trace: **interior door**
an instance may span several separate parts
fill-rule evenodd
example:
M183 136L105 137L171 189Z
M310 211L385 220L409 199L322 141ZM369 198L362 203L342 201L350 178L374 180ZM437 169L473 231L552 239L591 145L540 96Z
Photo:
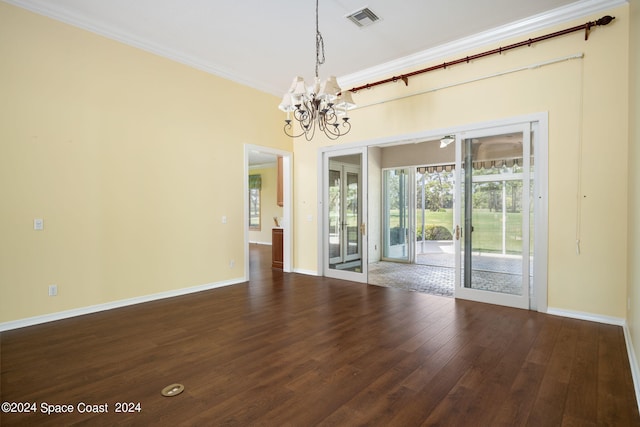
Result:
M367 282L367 259L366 242L366 178L366 149L354 149L328 152L325 153L323 161L324 177L323 214L324 218L323 243L324 275L337 278L363 282Z
M533 174L531 124L525 124L466 133L459 136L456 142L456 180L459 184L455 215L456 221L456 276L455 297L490 303L529 309L533 258L533 210L531 205Z

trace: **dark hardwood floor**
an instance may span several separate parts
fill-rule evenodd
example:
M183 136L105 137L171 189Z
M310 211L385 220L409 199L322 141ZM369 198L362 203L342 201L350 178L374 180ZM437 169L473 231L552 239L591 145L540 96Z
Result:
M0 415L1 426L22 425L56 426L67 425L187 425L344 426L367 425L394 426L444 425L461 426L635 426L640 421L621 327L555 317L538 313L337 280L271 271L269 247L252 246L251 281L247 283L6 332L0 333L0 402L36 403L36 413ZM73 413L42 415L43 403L72 405ZM185 392L174 397L162 397L161 390L171 383L183 383ZM107 405L108 413L79 413L84 404ZM130 402L139 407L118 405ZM115 413L124 408L134 412Z

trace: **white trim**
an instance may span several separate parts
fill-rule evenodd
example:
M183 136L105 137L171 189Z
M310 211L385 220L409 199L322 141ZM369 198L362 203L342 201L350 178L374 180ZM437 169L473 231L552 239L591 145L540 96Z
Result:
M625 321L623 329L629 362L636 396L636 402L640 410L640 370L638 365L638 361L636 357L630 332L628 326Z
M538 208L543 210L536 212L537 221L548 220L548 206L546 202L547 176L540 177L541 173L548 173L548 169L539 166L548 161L547 154L548 135L544 132L548 132L548 112L541 112L484 122L468 124L460 126L430 130L409 134L386 137L372 140L361 141L337 146L323 147L319 149L318 161L320 170L324 171L324 165L321 160L329 153L346 150L356 150L363 147L400 145L424 141L440 137L447 134L456 134L457 144L462 137L469 133L476 135L493 134L498 128L512 128L519 129L526 123L537 123L536 157L540 160L536 169L536 179L541 179L541 185L538 191ZM535 263L535 288L536 302L534 309L540 312L545 312L547 307L546 301L547 293L547 242L546 237L541 237L536 240L536 259L541 261ZM531 309L528 298L500 295L497 300L491 299L485 300L483 293L478 291L472 292L463 289L459 297L491 303L499 303L505 305L512 305L526 309ZM318 264L324 272L324 261L321 255L325 252L323 237L321 231L324 227L321 221L324 215L323 210L319 208L318 245ZM547 229L548 223L535 222L538 230ZM324 194L322 183L318 182L319 194ZM546 231L535 235L546 236ZM507 304L507 299L515 304ZM456 291L460 286L456 284ZM458 164L457 170L461 169Z
M545 234L534 231L534 252L535 256L534 265L534 296L536 300L533 305L538 312L546 312L548 308L548 256L549 244L548 235L549 225L548 187L549 173L548 140L549 136L548 121L548 111L544 115L544 120L540 120L534 123L531 129L533 133L535 151L534 190L535 195L534 230L546 230ZM538 285L537 279L544 278L544 285Z
M248 194L249 155L252 150L283 157L283 220L281 225L283 229L283 272L292 272L293 252L292 254L293 243L293 211L292 202L293 198L292 189L293 163L293 153L275 148L244 143L244 167L243 194ZM245 264L244 274L247 280L250 280L249 251L249 231L248 227L244 227L244 256ZM244 224L248 224L249 218L249 212L248 197L243 197L244 202L243 207L243 212Z
M636 399L636 403L640 410L640 368L638 364L638 360L636 356L629 328L625 319L614 317L582 312L549 307L545 313L551 315L606 324L622 327L624 336L627 353L632 377Z
M249 244L262 245L272 246L272 242L263 242L253 241L249 241Z
M319 272L315 270L299 269L294 269L293 272L295 273L313 276L320 276Z
M54 7L37 4L27 0L0 0L2 1L38 14L76 27L142 50L203 71L268 93L281 96L281 88L268 86L262 81L240 78L237 72L201 59L150 41L138 37L119 28L107 26L100 23L66 10L62 10L58 7Z
M629 0L581 0L571 4L463 38L350 74L338 77L341 86L346 87L385 75L392 74L405 69L447 57L506 39L533 32L569 21L592 15L598 12L627 4ZM265 92L280 96L281 88L269 86L263 82L240 78L234 71L200 59L139 38L118 28L109 27L67 11L52 7L34 3L28 0L1 0L7 3L71 25L183 64Z
M536 179L540 181L537 189L538 201L540 210L535 214L536 221L545 221L545 223L536 223L537 230L548 229L548 203L546 195L548 190L548 112L538 112L488 121L478 122L451 127L427 130L412 133L390 136L319 148L318 163L319 172L324 170L323 160L326 155L337 151L352 150L373 147L385 147L417 143L440 138L444 135L456 134L457 145L463 136L469 132L475 135L492 134L497 128L516 127L525 123L538 124L533 126L537 133L536 150L536 158L541 161L537 163L536 172ZM548 291L547 272L548 266L547 261L548 247L547 233L535 233L537 237L534 250L536 258L539 262L534 262L534 277L539 277L534 284L536 300L535 310L539 312L546 312ZM317 254L319 270L324 272L324 248L322 219L324 215L322 198L320 195L318 213L318 250ZM318 180L318 194L324 195L323 180ZM459 223L460 218L454 218L455 223ZM457 164L456 170L460 170L461 165ZM456 199L460 199L460 194L456 194ZM541 167L543 161L546 167ZM531 307L522 307L528 309Z
M563 309L551 307L548 307L546 313L552 315L563 317L600 323L619 326L625 327L626 323L625 318L620 318L596 314L584 312Z
M329 268L329 258L325 256L329 253L328 237L326 233L328 225L326 220L329 216L327 197L328 193L328 176L330 157L342 156L354 154L360 156L360 184L361 190L359 202L361 202L361 223L367 224L368 218L368 145L361 145L350 148L345 145L337 145L329 147L320 147L318 151L321 162L321 168L318 174L320 178L318 184L320 189L318 200L319 209L318 224L318 232L320 236L318 243L318 258L320 262L317 266L324 276L338 279L364 283L368 283L368 233L361 234L361 257L362 271L358 272L334 269Z
M529 167L531 143L531 135L532 121L526 121L498 127L461 132L456 135L456 168L460 169L455 173L459 183L455 187L466 185L462 179L463 159L463 152L462 141L476 138L513 133L522 134L523 173L511 174L510 179L520 176L518 180L523 182L522 223L522 254L521 294L517 295L465 287L460 273L463 266L461 264L466 257L462 257L461 246L464 239L457 240L455 245L456 275L454 294L455 298L467 299L492 304L496 304L537 311L537 305L531 304L530 299L530 265L529 228L530 224L529 189L531 177ZM534 289L547 286L547 265L546 258L540 258L534 249L534 264L541 264L543 268L539 275L533 275ZM463 236L465 232L462 207L464 203L464 194L456 187L456 195L461 202L456 204L455 225L463 228ZM473 182L486 182L490 180L502 180L491 174L492 179L487 176L473 176ZM535 234L547 235L548 224L539 224L540 228L536 228ZM545 163L546 159L540 159L536 158L536 165Z
M324 181L325 174L324 170L325 152L327 148L321 148L318 150L317 161L317 174L318 178L316 181L317 193L317 224L316 228L317 240L317 249L316 264L317 268L316 275L323 276L325 268L324 265L324 214L324 199L325 201L324 192L325 188ZM332 147L334 150L343 145L337 145ZM366 147L366 144L362 144L358 147Z
M237 278L229 280L190 287L137 297L114 301L107 303L83 307L54 313L0 323L0 332L26 327L49 322L100 312L153 301L199 292L246 282L246 278Z
M406 69L439 60L507 39L527 34L566 22L591 15L595 13L627 4L628 0L582 0L555 9L460 39L429 49L350 74L342 76L337 79L341 87L353 86L369 80L378 78L383 75L393 74Z
M515 116L510 116L500 119L472 123L449 127L425 130L412 133L402 134L364 140L326 147L322 147L319 151L321 153L350 148L369 147L384 147L424 142L434 139L439 139L444 135L455 134L465 132L476 132L483 129L513 125L518 123L531 122L543 122L548 120L548 112L533 113ZM320 159L320 167L323 166Z

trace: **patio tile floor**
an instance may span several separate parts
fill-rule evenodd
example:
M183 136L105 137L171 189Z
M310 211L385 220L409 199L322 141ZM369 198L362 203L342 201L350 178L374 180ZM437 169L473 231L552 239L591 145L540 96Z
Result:
M381 261L369 264L369 284L390 287L448 297L454 297L454 260L451 254L429 254L417 256L419 264L411 264ZM491 255L474 255L472 260L474 268L472 280L474 288L512 294L516 294L520 291L521 283L521 259L516 257L506 257Z

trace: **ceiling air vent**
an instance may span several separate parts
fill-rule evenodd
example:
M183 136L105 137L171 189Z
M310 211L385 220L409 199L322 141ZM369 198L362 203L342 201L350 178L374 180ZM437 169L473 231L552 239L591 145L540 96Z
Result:
M368 26L372 24L380 19L375 13L368 8L364 8L359 10L347 16L347 18L359 27L363 27Z

